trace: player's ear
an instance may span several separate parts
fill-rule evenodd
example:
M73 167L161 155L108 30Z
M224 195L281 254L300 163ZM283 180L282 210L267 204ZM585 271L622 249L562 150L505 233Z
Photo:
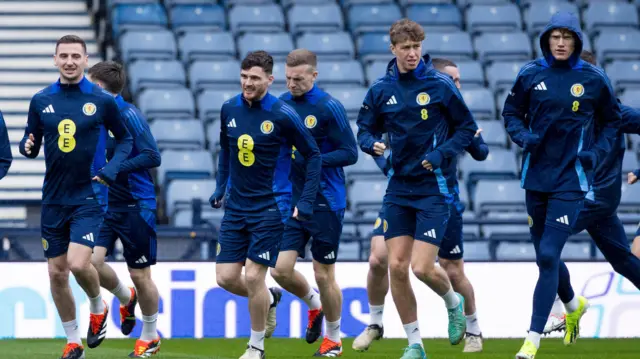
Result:
M268 84L269 86L272 85L273 82L275 78L274 77L271 73L268 77Z
M390 50L393 54L395 56L396 54L395 50L395 46L392 44L389 45Z

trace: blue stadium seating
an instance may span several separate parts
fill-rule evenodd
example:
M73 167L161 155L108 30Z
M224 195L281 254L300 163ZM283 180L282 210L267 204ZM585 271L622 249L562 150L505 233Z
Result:
M355 120L360 109L364 98L367 92L367 88L354 86L355 87L326 87L325 90L331 94L341 102L345 108L346 111L349 118Z
M632 30L624 29L617 30L609 29L604 29L595 40L596 53L599 60L602 63L617 59L622 60L640 59L640 47L635 45L640 43L640 32L636 29Z
M221 107L225 102L240 92L239 90L206 90L197 96L198 114L201 120L208 121L213 121L219 119Z
M210 152L203 150L170 150L168 149L163 151L161 155L162 159L162 164L158 171L157 178L159 184L166 187L171 181L181 179L206 179L213 178L215 171L212 156Z
M171 60L175 59L177 52L177 48L174 36L169 30L143 31L132 31L127 32L121 36L119 43L122 60L126 63L132 61L145 59L162 60Z
M507 135L502 121L482 120L478 120L477 123L478 127L482 129L482 136L487 145L491 147L498 147L505 148L508 144Z
M578 7L573 3L562 0L535 0L535 6L528 7L524 12L524 18L527 29L530 35L536 35L543 30L543 29L548 23L551 16L557 12L562 11L567 11L579 15Z
M493 100L493 96L490 90L485 88L476 88L466 89L464 87L461 93L469 109L473 114L476 119L490 119L492 120L496 118L496 111Z
M331 33L324 33L320 34L306 33L301 36L297 39L297 48L304 48L314 52L318 57L319 61L348 60L353 59L355 52L354 45L350 34L346 32L335 32Z
M480 63L476 61L457 61L456 64L460 72L462 86L467 89L472 88L481 87L485 87L485 77L483 69Z
M208 199L215 189L215 180L207 179L194 179L190 180L178 179L168 184L166 188L166 210L169 215L173 216L176 209L181 208L190 209L192 200L195 199L199 199L204 203L208 204Z
M445 32L462 30L463 26L463 20L462 15L458 7L452 4L418 4L416 5L410 5L406 10L407 18L417 22L424 27L426 32L436 31Z
M464 157L461 161L460 167L463 172L463 177L469 185L482 179L513 179L518 178L519 169L514 152L505 149L493 148L485 161L479 162L474 160L468 155Z
M519 9L515 4L506 4L504 5L474 5L469 8L466 15L467 23L467 27L470 32L501 32L522 31L522 21Z
M389 28L393 23L402 17L400 9L396 4L392 3L387 4L373 5L354 5L348 9L348 21L350 29L356 35L368 32L375 32L388 34Z
M126 4L114 6L111 24L114 37L118 37L123 33L130 30L155 30L167 28L168 22L167 15L163 6L156 3L148 4Z
M336 3L333 4L295 5L289 9L288 13L289 25L289 31L295 34L306 32L330 32L343 30L344 26L344 22L341 10Z
M586 26L592 33L603 29L612 28L637 29L639 24L638 11L636 7L632 4L612 1L600 2L596 1L589 4L584 13L584 22Z
M521 61L510 61L508 62L495 62L487 66L487 77L490 87L495 91L502 91L511 89L520 70L527 62Z
M318 80L317 82L319 86L330 86L341 85L348 86L353 85L360 86L364 86L365 84L364 72L360 63L354 60L349 61L333 62L320 62L317 67L319 74Z
M507 33L484 33L478 36L475 40L475 46L480 61L484 62L497 61L525 61L531 59L532 55L532 50L530 41L525 32L513 32Z
M365 62L377 61L378 60L382 61L386 60L387 62L394 57L389 52L390 40L388 35L376 33L368 33L358 37L356 42L357 51L361 60Z
M170 11L170 15L172 27L178 34L190 31L220 31L226 29L226 15L224 10L221 6L210 4L204 5L180 5L173 7Z
M189 32L179 38L180 59L185 63L189 63L198 60L225 60L236 59L237 53L236 46L233 37L230 33L222 32L218 33L194 32Z
M283 61L290 51L294 50L293 42L290 35L284 32L278 33L266 33L262 34L254 33L248 33L240 37L238 41L238 48L240 57L246 56L249 52L259 50L264 50L270 53L273 57L275 61Z
M184 68L177 60L161 61L150 61L140 60L130 64L127 72L130 84L130 88L133 94L137 94L142 90L149 88L167 88L184 87L186 84L186 77Z
M139 95L138 100L139 106L145 116L151 120L158 118L191 118L195 117L195 106L192 94L187 88L180 88L178 89L150 89L146 90Z
M614 61L606 66L606 72L610 79L613 86L618 89L622 90L631 89L640 89L640 60L631 60L629 61Z
M264 5L238 5L233 7L229 12L229 22L231 30L235 33L254 32L280 32L285 30L285 19L282 10L278 5L272 4Z
M158 146L161 151L166 149L181 150L200 150L205 148L205 136L201 121L196 119L170 120L160 119L153 122L150 126L150 128L155 137Z
M240 65L238 61L234 60L226 61L199 61L192 63L189 69L190 86L192 91L196 93L207 89L236 90L240 82L238 74L240 73Z

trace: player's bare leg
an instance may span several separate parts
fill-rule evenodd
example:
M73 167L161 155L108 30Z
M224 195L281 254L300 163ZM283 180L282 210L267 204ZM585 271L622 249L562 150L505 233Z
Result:
M325 338L320 348L314 356L333 357L342 355L342 346L340 332L340 328L342 305L343 300L342 293L335 277L335 264L324 264L314 260L313 265L316 281L321 295L320 298L325 316L326 320L325 324L326 330Z
M388 255L386 245L384 241L384 236L373 236L371 240L371 251L369 259L369 269L367 279L367 290L370 313L370 321L368 327L353 341L353 349L359 351L363 351L368 349L373 341L381 339L384 333L383 320L384 306L385 298L389 290L389 274Z
M248 292L246 278L242 275L243 263L216 263L216 279L218 285L227 291L239 296L246 297L250 296Z
M133 268L129 268L130 276L137 291L138 302L142 313L143 326L141 336L136 342L134 351L129 357L147 357L158 353L160 349L160 339L157 332L157 321L159 306L159 295L157 287L151 276L151 268L147 267L141 269Z
M91 264L92 248L76 243L70 243L67 255L67 263L70 270L74 275L78 283L83 289L89 298L90 304L90 323L87 336L87 344L91 349L99 346L106 336L106 331L108 315L109 310L107 304L102 298L100 292L100 283L98 273L94 266Z
M261 264L259 264L247 259L245 266L245 276L247 285L249 302L249 309L251 324L251 335L249 343L249 347L241 359L259 359L264 357L264 345L266 321L270 305L269 295L269 291L266 285L265 280L268 268ZM251 348L259 349L259 351L253 350Z
M129 335L132 331L136 324L135 311L135 307L138 301L138 295L135 288L129 288L121 282L113 268L105 262L107 252L107 248L100 246L95 246L91 260L98 273L101 287L105 288L117 297L120 302L120 312L121 330L124 335Z
M640 258L640 236L636 236L633 241L631 249L632 253L637 257Z
M271 269L271 275L282 288L303 300L308 305L308 323L305 336L308 343L313 343L317 341L322 332L322 324L324 316L320 295L313 290L304 276L294 268L298 257L298 252L293 250L279 252L276 267ZM267 324L267 331L272 333L275 328L275 321L270 321L268 317Z
M451 260L440 258L439 261L440 266L444 269L450 281L454 291L461 294L464 298L464 307L467 327L466 334L464 352L481 352L483 348L483 342L481 330L478 324L475 301L475 295L473 287L466 275L464 269L464 263L463 259L455 260Z
M444 269L435 265L435 261L439 248L433 244L421 241L414 241L413 245L410 249L411 261L411 268L416 277L432 289L437 294L443 298L446 307L448 311L449 321L449 339L451 344L456 345L460 343L464 337L466 329L466 320L464 317L464 298L459 294L455 292ZM393 268L391 256L391 249L388 244L391 268Z
M73 358L75 359L84 358L84 349L82 345L81 336L76 319L76 309L75 302L69 282L69 275L70 271L67 262L67 254L62 255L48 260L48 268L51 294L61 320L67 339L67 343L62 358Z
M402 236L389 239L386 242L389 255L390 281L390 285L392 296L407 336L409 344L408 350L413 352L411 357L421 358L425 356L422 339L417 318L417 305L415 295L411 286L409 269L411 264L414 239L408 236Z

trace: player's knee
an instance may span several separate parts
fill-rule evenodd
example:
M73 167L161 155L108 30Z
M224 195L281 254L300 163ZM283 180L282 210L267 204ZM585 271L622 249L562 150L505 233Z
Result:
M78 258L69 258L68 261L68 266L70 271L75 274L76 273L80 273L89 269L91 264L91 260L85 260Z
M65 287L68 282L69 274L69 269L58 266L49 266L49 277L52 288L57 287Z
M387 273L389 269L389 265L386 257L380 256L373 252L372 252L369 259L370 270L376 275L383 275Z
M451 261L447 260L442 260L441 258L440 263L441 267L444 269L447 275L451 282L456 283L461 281L464 277L464 272L463 268L462 261L458 260Z
M409 268L410 264L409 261L401 260L391 260L389 263L389 271L391 276L398 279L408 278L409 274Z
M326 287L331 283L336 280L335 279L332 273L328 270L322 267L323 268L316 268L315 272L314 272L316 283L317 283L319 287Z
M105 263L105 258L94 254L93 256L92 254L91 261L92 265L98 270L100 270Z
M136 287L140 287L144 286L144 284L151 280L151 274L149 268L142 269L138 269L130 268L129 271L130 277Z
M545 249L541 248L538 255L537 263L540 269L550 269L554 267L559 265L560 256L556 252L555 250L551 249Z
M431 277L435 275L435 267L433 263L425 262L415 262L411 264L412 273L413 272L414 273L416 277L422 279Z
M216 274L216 279L218 286L223 287L221 288L226 289L232 287L234 283L236 283L240 280L239 276L234 273L229 273L222 271L217 271Z
M275 267L277 268L271 268L270 271L271 275L278 283L286 281L292 278L293 276L293 270L289 270L284 268Z

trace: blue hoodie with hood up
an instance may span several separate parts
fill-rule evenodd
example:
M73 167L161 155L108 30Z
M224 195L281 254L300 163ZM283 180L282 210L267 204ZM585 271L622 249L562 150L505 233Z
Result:
M520 71L510 93L505 102L503 113L505 127L514 143L524 148L521 182L522 187L527 190L549 193L556 192L589 192L593 176L593 163L582 163L578 157L578 152L590 150L595 142L595 119L603 119L609 123L601 123L601 128L620 126L621 117L620 108L611 85L603 70L580 59L583 46L583 38L578 18L571 13L559 12L552 16L540 39L543 57L526 64ZM575 48L568 60L563 61L553 58L549 44L549 37L554 29L566 29L575 34Z

